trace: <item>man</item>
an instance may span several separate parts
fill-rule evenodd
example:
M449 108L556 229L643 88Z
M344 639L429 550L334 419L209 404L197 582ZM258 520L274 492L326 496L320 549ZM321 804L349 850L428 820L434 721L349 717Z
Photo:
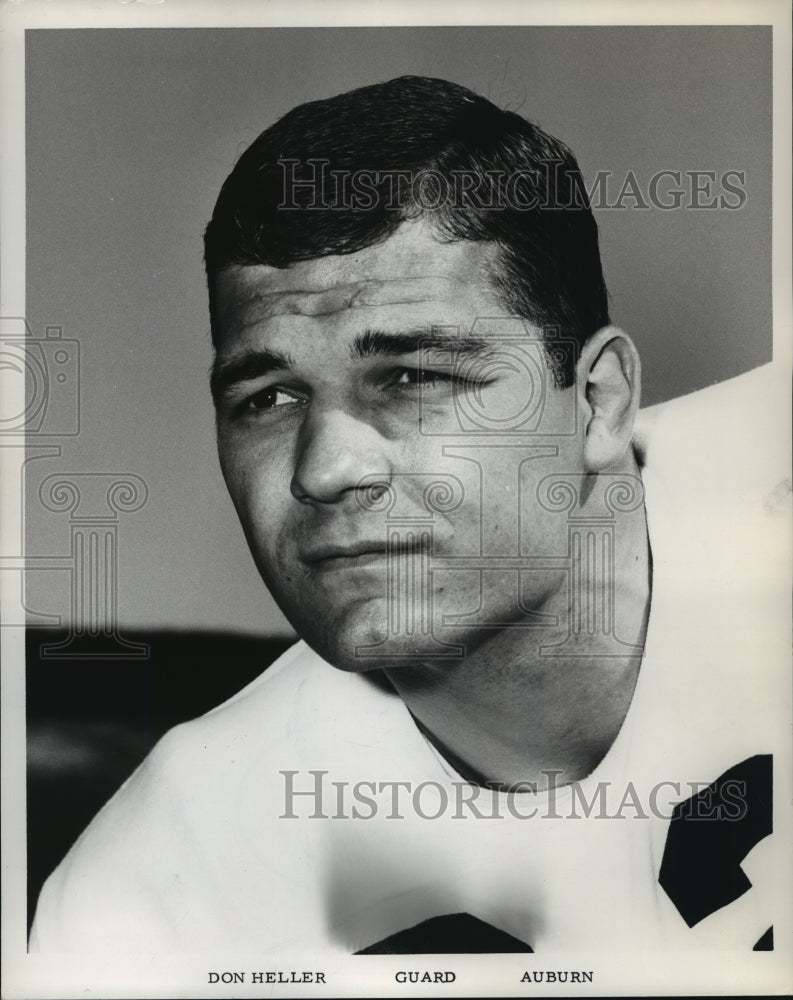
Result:
M241 158L222 189L204 240L215 358L212 380L222 470L260 574L303 641L230 702L170 733L97 818L43 889L30 946L42 950L315 949L344 952L551 950L567 947L772 947L773 912L768 887L772 739L763 714L777 660L765 574L774 559L774 472L758 443L768 431L757 403L769 382L762 372L639 416L640 360L628 335L610 324L595 225L573 155L539 128L450 82L407 77L296 108L259 137Z

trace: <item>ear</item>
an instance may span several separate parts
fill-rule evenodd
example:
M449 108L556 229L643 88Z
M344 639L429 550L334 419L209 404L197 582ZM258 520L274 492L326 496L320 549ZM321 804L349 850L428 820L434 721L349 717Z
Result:
M636 413L639 407L641 374L639 355L631 339L618 328L609 326L601 329L586 342L576 369L580 411L585 415L584 463L588 472L599 472L620 461L630 445Z

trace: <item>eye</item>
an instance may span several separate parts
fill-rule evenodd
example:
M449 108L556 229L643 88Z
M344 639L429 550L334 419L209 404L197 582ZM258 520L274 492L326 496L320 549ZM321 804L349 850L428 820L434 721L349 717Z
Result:
M456 380L451 373L420 368L403 368L399 373L393 384L400 386L419 386L427 388L433 386L443 384L450 384Z
M482 378L463 375L454 368L447 369L407 368L397 369L388 384L397 390L409 394L417 391L434 392L440 397L451 391L453 387L459 390L472 390L479 391L498 382L497 378Z
M306 402L306 398L303 394L277 386L273 386L259 391L250 396L241 403L236 411L239 416L250 416L281 409L291 404L302 403Z

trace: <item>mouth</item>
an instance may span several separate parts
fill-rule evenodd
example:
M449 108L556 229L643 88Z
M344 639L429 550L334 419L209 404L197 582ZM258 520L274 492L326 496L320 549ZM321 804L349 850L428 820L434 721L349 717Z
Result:
M427 546L412 542L392 542L390 546L383 540L376 541L362 541L347 545L318 545L303 554L302 561L308 567L309 572L361 568L386 562L389 556L392 558L411 554L417 556L427 551Z

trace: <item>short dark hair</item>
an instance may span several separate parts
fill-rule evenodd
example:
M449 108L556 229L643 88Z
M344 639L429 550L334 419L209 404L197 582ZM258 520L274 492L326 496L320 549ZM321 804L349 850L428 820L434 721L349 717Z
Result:
M265 264L280 268L329 255L352 253L386 240L407 218L428 217L439 239L485 241L498 245L498 268L490 277L504 307L545 331L554 330L580 347L595 331L609 322L607 296L598 247L598 232L576 160L568 147L514 112L502 110L464 87L439 79L405 76L296 107L259 135L239 159L222 188L205 233L205 256L214 342L218 339L214 302L214 278L227 266ZM574 381L574 352L549 352L560 386ZM455 195L448 197L453 179Z

